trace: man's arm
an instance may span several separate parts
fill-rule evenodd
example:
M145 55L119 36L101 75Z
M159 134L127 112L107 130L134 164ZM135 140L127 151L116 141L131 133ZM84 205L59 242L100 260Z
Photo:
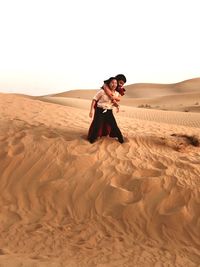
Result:
M120 101L120 98L116 96L114 96L112 92L106 84L105 85L104 83L103 88L105 92L110 98L113 102L114 99L116 101Z

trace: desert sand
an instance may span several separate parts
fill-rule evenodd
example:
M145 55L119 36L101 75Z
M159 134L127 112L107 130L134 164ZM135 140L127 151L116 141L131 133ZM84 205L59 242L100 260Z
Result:
M172 85L139 84L127 87L127 94L121 100L120 112L114 114L125 139L125 143L121 144L109 137L103 137L91 145L86 139L91 120L88 115L91 99L96 90L76 90L55 95L40 97L0 93L0 248L0 267L107 267L200 267L200 113L193 111L184 112L184 108L200 103L200 80L199 78ZM143 99L147 99L160 108L137 107L147 104ZM159 110L166 105L168 110ZM152 88L152 96L148 91Z

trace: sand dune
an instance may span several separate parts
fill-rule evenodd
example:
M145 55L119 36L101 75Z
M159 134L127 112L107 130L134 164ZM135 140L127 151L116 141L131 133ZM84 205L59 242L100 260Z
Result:
M151 98L131 98L125 97L121 99L121 103L125 105L131 106L150 105L151 105L151 107L155 109L161 107L165 108L178 110L182 107L183 108L190 105L196 106L200 106L200 92L195 92L197 93L185 93L173 95L169 95L160 97Z
M155 266L200 266L200 211L199 207L200 199L200 145L200 125L199 114L136 109L124 105L116 118L127 141L121 146L115 139L103 138L91 145L85 140L90 122L86 106L90 101L80 99L72 106L73 99L65 99L59 105L60 98L40 100L14 95L0 94L0 193L0 255L0 266L47 266L88 267ZM167 120L162 121L166 114Z
M127 97L142 98L151 98L163 96L179 94L187 93L192 92L199 92L200 88L200 78L195 78L181 82L172 84L158 84L144 83L140 83L129 85L126 86L126 95Z
M49 95L49 96L54 97L65 97L74 98L87 99L91 100L94 95L100 88L99 89L87 90L86 89L82 90L72 90L61 93Z
M195 78L181 82L172 84L161 84L143 83L139 83L128 85L125 86L126 90L126 95L122 98L150 98L150 99L158 97L165 96L180 94L189 93L200 93L200 78ZM98 89L93 89L95 90L73 90L61 93L50 95L48 96L63 97L76 98L87 99L91 99L95 93Z
M131 101L132 103L131 99L125 107L125 105L121 105L119 114L116 115L120 117L125 117L143 120L148 121L152 121L171 124L182 125L200 128L200 115L198 114L198 110L193 110L194 113L186 112L182 112L166 111L143 108L135 108L131 107ZM91 100L84 99L80 99L64 97L43 97L39 99L46 102L48 102L64 105L70 107L79 108L77 109L88 111L91 103ZM176 107L176 105L174 109L178 108ZM123 103L123 99L121 102ZM186 111L186 107L184 107L185 109ZM194 112L196 111L197 113Z
M92 97L89 101L89 99L83 99L67 97L55 97L47 96L45 97L39 97L36 99L46 102L53 103L63 105L70 107L73 107L86 110L88 111L90 107Z
M161 97L154 98L150 99L146 98L135 98L121 97L121 100L120 105L124 105L134 107L139 107L147 105L149 105L154 109L162 108L166 110L180 110L190 106L198 108L200 107L200 92L198 93L188 93L176 95L172 95ZM39 97L36 99L40 100L54 103L63 104L68 106L79 107L87 109L90 105L91 102L92 96L91 99L84 99L73 97L63 97L47 96L45 97ZM88 97L89 98L89 94Z
M179 111L184 112L189 112L200 113L200 78L195 78L174 84L152 84L148 83L134 84L125 86L126 90L126 94L121 99L121 105L134 107L155 109L158 110ZM88 109L88 104L87 100L91 100L94 95L98 90L74 90L52 95L37 98L41 100L52 102L70 106L74 107L78 107Z

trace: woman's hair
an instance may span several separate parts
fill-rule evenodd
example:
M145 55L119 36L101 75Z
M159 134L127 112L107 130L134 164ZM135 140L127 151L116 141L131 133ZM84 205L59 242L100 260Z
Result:
M126 79L125 75L121 74L119 74L115 76L115 80L116 78L118 82L119 81L122 80L125 84L127 80Z
M109 85L112 80L117 80L117 78L115 77L111 77L103 82L107 85Z

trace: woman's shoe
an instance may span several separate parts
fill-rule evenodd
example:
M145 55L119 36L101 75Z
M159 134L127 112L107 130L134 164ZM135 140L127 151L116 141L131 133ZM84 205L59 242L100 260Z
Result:
M124 139L121 137L119 137L118 140L120 143L124 143Z

